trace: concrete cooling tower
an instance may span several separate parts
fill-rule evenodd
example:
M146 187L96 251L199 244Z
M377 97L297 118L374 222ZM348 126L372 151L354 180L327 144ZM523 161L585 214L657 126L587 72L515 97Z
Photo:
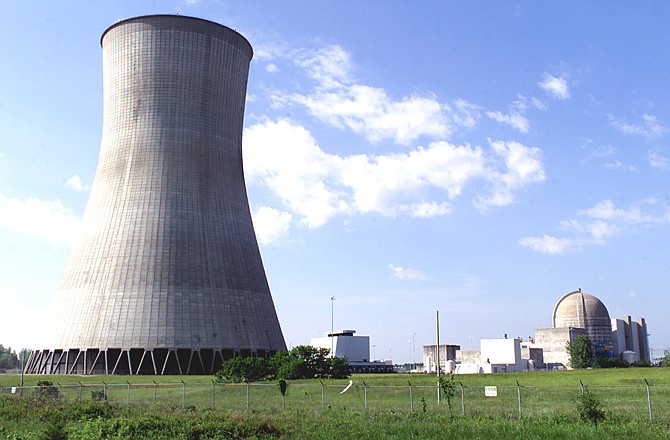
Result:
M190 17L156 15L123 20L108 28L102 36L104 83L104 121L99 163L83 220L83 231L69 258L49 319L53 324L42 346L31 354L25 372L40 374L212 374L224 360L236 356L267 356L286 347L270 292L253 227L243 173L241 144L248 71L253 52L249 42L237 32L215 23Z

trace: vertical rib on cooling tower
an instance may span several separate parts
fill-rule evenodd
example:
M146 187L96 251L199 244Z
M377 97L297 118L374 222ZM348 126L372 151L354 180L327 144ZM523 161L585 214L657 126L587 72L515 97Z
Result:
M99 162L83 222L83 232L68 261L49 319L54 322L48 343L34 352L25 369L29 373L124 374L209 374L218 369L223 360L236 354L264 356L286 348L264 271L252 223L243 175L241 143L246 89L252 49L247 40L233 30L209 21L180 16L148 16L124 20L108 28L102 37L104 72L104 125Z

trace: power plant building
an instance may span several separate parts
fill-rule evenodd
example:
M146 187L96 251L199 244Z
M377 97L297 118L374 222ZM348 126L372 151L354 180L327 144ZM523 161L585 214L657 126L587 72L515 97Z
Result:
M209 374L217 370L223 361L236 355L267 356L286 348L260 255L249 208L242 166L242 130L249 65L254 52L245 37L219 24L191 17L154 15L123 20L109 27L102 35L104 94L104 117L99 162L84 216L81 238L73 248L49 317L52 326L41 347L34 351L25 368L29 374Z
M646 322L643 317L633 321L630 316L623 319L611 319L608 311L604 304L597 297L583 292L580 289L569 293L560 298L554 308L552 315L552 327L535 329L534 348L543 348L543 361L546 368L564 368L569 367L569 356L566 350L566 343L572 343L578 336L587 335L592 342L594 357L618 358L630 362L651 361L648 339Z

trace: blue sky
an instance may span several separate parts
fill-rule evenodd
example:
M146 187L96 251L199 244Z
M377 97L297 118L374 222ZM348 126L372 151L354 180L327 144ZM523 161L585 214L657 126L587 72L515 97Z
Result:
M469 347L471 339L532 335L534 328L549 327L553 305L563 294L579 288L602 299L612 317L645 316L653 349L670 347L668 244L670 240L670 106L668 30L670 7L666 2L444 2L235 2L203 1L145 2L18 2L4 8L0 44L0 342L15 348L39 346L39 334L81 220L96 167L102 128L101 32L118 20L139 15L176 13L212 20L240 31L254 47L248 91L243 148L248 191L264 262L287 345L304 344L330 330L332 295L335 326L370 335L376 357L408 362L414 333L418 360L421 345L435 342L434 311L441 315L441 341Z

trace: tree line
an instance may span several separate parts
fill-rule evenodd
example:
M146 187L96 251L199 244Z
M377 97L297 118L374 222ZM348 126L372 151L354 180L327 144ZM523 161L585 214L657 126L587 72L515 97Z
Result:
M28 358L30 353L30 349L24 349L18 354L10 347L6 348L0 343L0 370L14 369L21 368L21 364L20 357L24 359L24 363Z

